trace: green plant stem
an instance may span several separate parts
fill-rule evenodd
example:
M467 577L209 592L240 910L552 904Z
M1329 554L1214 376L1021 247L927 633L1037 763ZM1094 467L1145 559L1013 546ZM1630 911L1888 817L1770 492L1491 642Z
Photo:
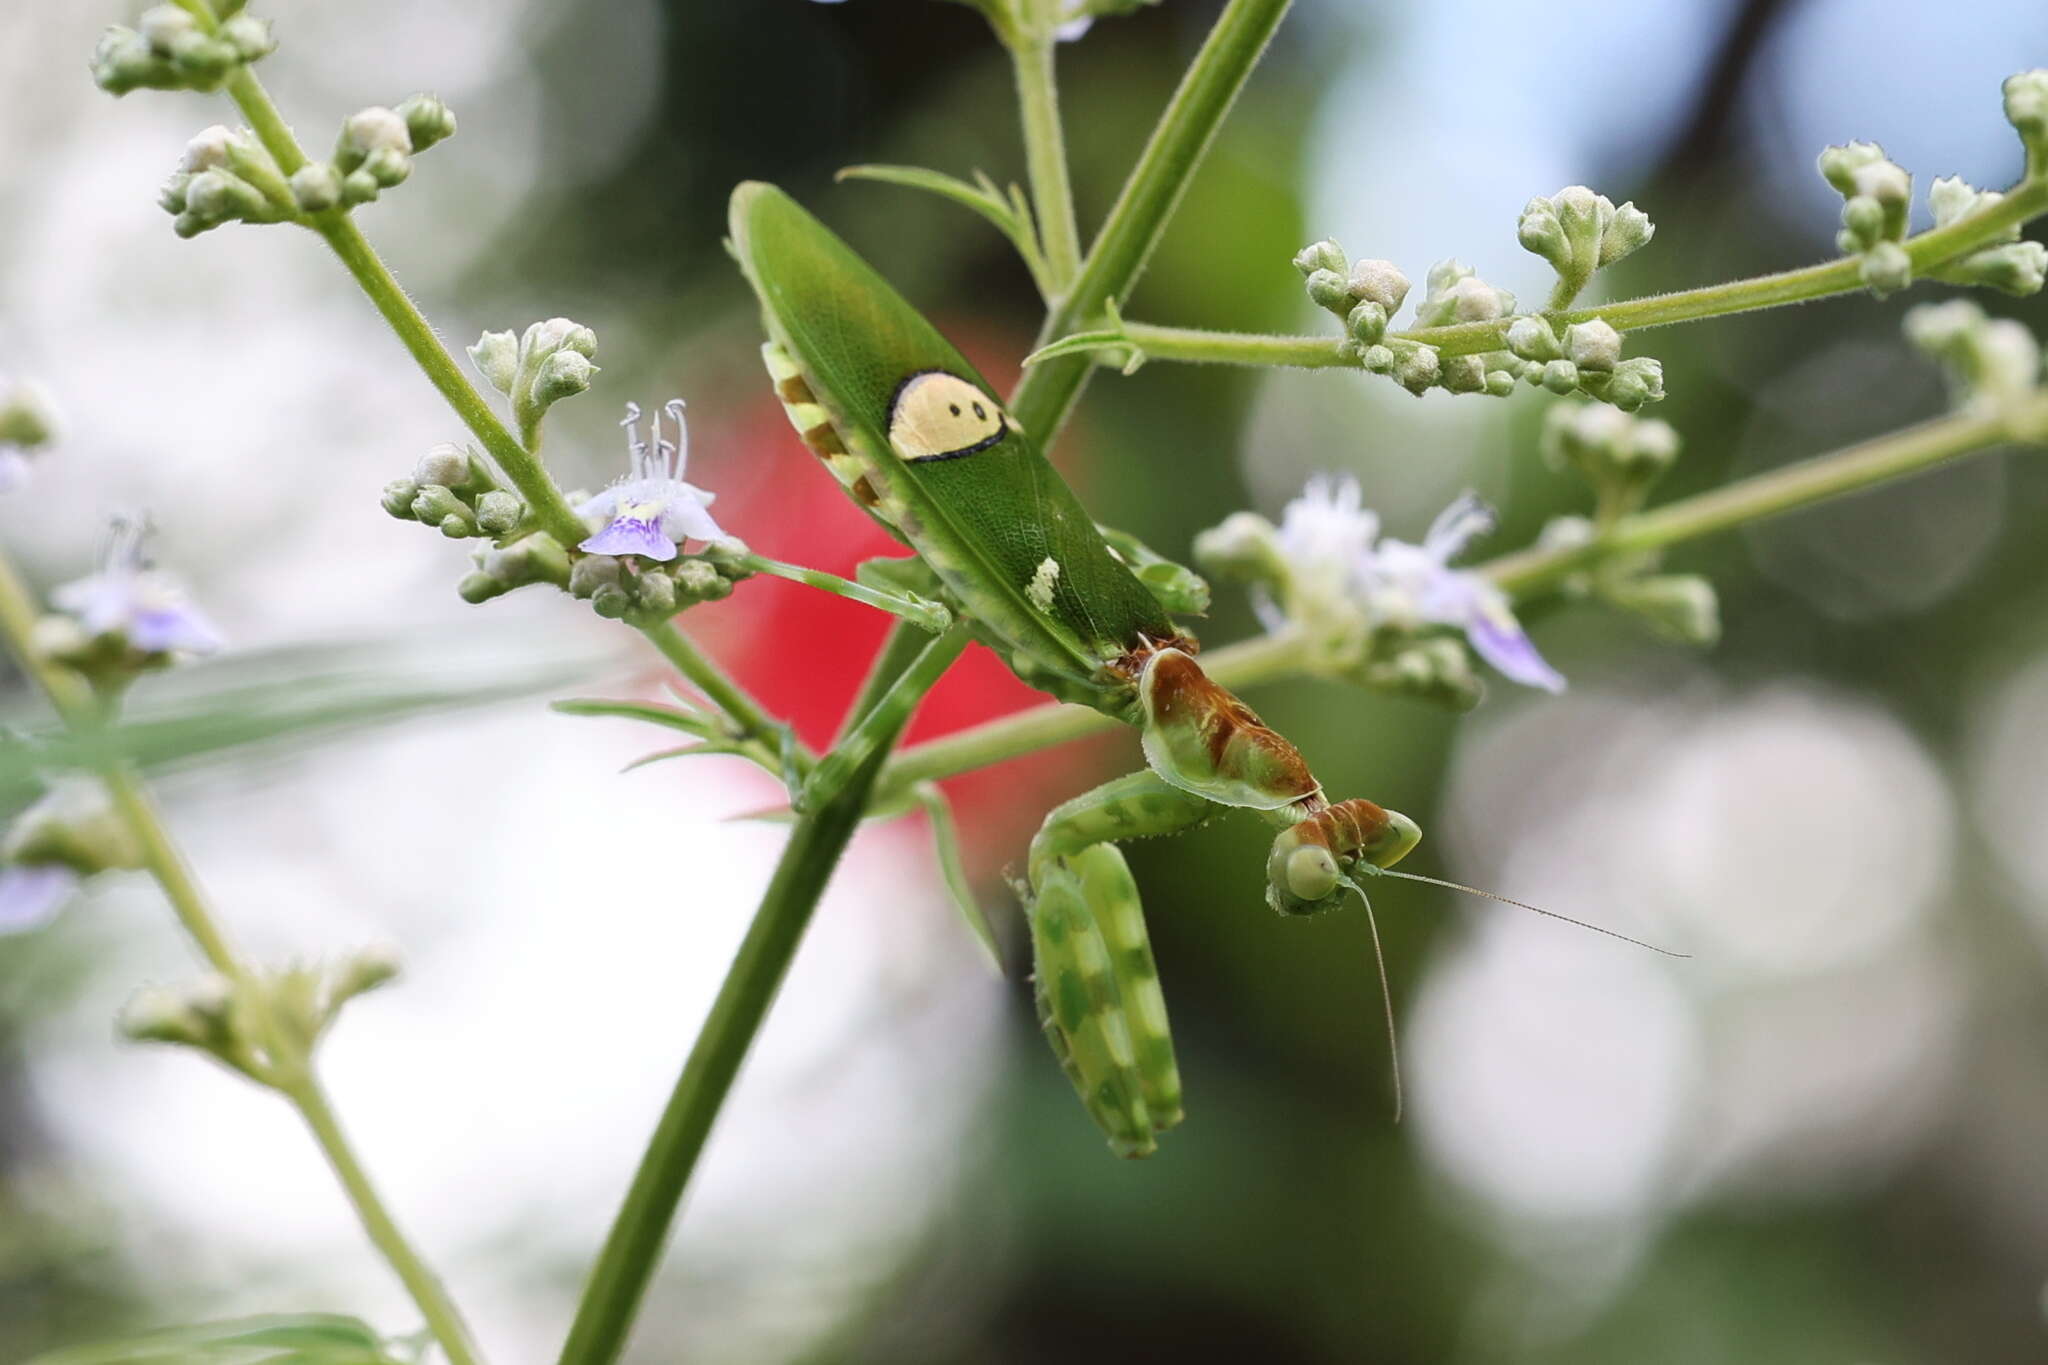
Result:
M1048 22L1034 23L1009 46L1018 96L1032 203L1050 294L1056 299L1071 286L1080 268L1079 234L1059 108L1055 70L1055 42Z
M1617 519L1610 528L1586 545L1554 550L1530 550L1495 559L1483 569L1504 590L1521 599L1555 587L1566 578L1607 558L1650 551L1765 519L1915 473L2007 443L2039 439L2048 428L2048 393L1997 413L1964 413L1937 419L1822 456L1764 473L1648 511Z
M624 1349L634 1318L659 1261L679 1203L724 1100L780 986L821 895L863 814L888 746L885 742L834 794L797 820L771 881L692 1049L595 1265L559 1359L563 1365L610 1365ZM967 643L964 629L931 640L899 622L878 659L863 693L862 711L876 707L898 681L916 674L934 681Z
M280 1081L277 1088L299 1111L348 1198L369 1238L393 1267L424 1316L429 1331L453 1365L474 1365L482 1359L468 1328L438 1275L421 1259L394 1220L357 1156L309 1062L301 1073Z
M1041 347L1101 317L1106 303L1122 300L1133 286L1227 113L1289 7L1290 0L1229 0L1172 98L1081 265L1073 285L1050 311L1038 339ZM1051 359L1029 369L1012 397L1011 410L1022 426L1049 449L1093 368L1088 355Z
M1479 568L1518 600L1535 596L1611 557L1652 551L1853 493L2007 443L2048 441L2048 392L2002 412L1952 415L1617 520L1604 533L1585 545L1553 550L1530 550L1500 557ZM1116 727L1118 722L1086 707L1050 702L900 752L885 768L874 799L877 807L892 808L915 783L961 774ZM1290 630L1203 653L1203 668L1214 680L1234 690L1310 674L1308 640Z
M951 613L940 603L877 590L835 574L776 560L756 554L748 554L746 564L758 572L800 583L893 615L929 632L944 631L951 623Z
M408 1288L452 1365L475 1365L480 1360L458 1313L416 1251L398 1230L312 1078L309 1059L302 1081L272 1086L299 1110L327 1160L340 1177L367 1233ZM157 882L181 924L213 969L233 981L248 980L253 973L235 951L133 766L116 758L98 771L113 808L142 849L144 866ZM90 734L105 727L105 709L87 686L74 675L42 659L33 642L38 608L9 556L0 551L0 636L73 733Z
M1558 327L1599 318L1624 332L1771 308L1864 290L1856 257L1712 286L1546 314ZM1074 338L1095 338L1101 350L1135 345L1147 358L1182 362L1306 368L1357 367L1359 361L1344 353L1345 338L1307 335L1270 335L1172 327L1125 320L1120 327L1081 331ZM1930 270L1992 244L2011 229L2048 211L2048 178L2027 180L1987 211L1907 239L1904 246L1920 279ZM1504 348L1511 318L1390 332L1387 340L1431 345L1447 356L1487 352ZM1089 363L1088 355L1064 355L1060 361Z

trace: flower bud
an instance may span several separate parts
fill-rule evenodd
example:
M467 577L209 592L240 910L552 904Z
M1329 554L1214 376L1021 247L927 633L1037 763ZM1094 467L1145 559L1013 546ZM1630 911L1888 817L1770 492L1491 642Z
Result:
M250 15L242 14L226 19L221 26L218 36L232 49L241 62L255 61L275 50L276 44L268 21Z
M1557 359L1544 363L1541 378L1542 386L1552 392L1561 395L1573 392L1579 385L1579 374L1577 368L1570 360Z
M586 356L576 351L563 349L548 357L539 367L532 386L532 402L535 408L543 410L560 400L587 391L598 369Z
M1364 347L1357 360L1361 367L1369 372L1380 374L1390 373L1394 365L1395 355L1393 349L1383 344Z
M1432 347L1418 345L1405 348L1397 352L1392 373L1395 380L1410 392L1418 396L1436 384L1441 374L1441 361L1437 351Z
M675 567L674 576L678 598L685 603L720 600L732 593L732 581L703 559L691 558L683 561Z
M1388 316L1386 308L1378 302L1365 301L1352 308L1346 319L1346 327L1350 337L1364 346L1376 345L1387 330Z
M590 599L602 588L619 584L621 577L621 561L614 557L598 554L589 554L576 559L570 567L568 586L571 594L580 599Z
M143 867L143 850L126 822L116 815L101 788L91 782L66 782L56 786L18 816L0 838L0 863L24 865L54 864L69 868L83 878L113 870Z
M1471 710L1484 695L1484 686L1474 670L1468 650L1448 635L1409 639L1386 657L1370 659L1351 676L1371 689L1396 695L1412 697L1462 711Z
M420 492L419 485L410 479L399 479L386 484L381 496L381 505L388 514L401 520L414 520L412 504Z
M1486 373L1482 356L1473 354L1448 357L1441 360L1440 384L1445 390L1455 393L1474 393L1486 391Z
M1874 294L1881 297L1905 288L1912 283L1912 263L1906 251L1896 241L1880 241L1863 254L1859 267L1859 278Z
M1342 274L1347 268L1347 260L1341 247L1334 239L1324 239L1304 248L1293 257L1293 265L1305 277L1324 271Z
M1648 216L1631 202L1626 202L1613 211L1612 219L1603 230L1597 265L1603 267L1623 259L1654 238L1655 226Z
M631 611L633 603L630 594L620 584L608 584L598 589L590 599L593 610L601 617L607 619L622 619ZM705 567L715 579L716 574Z
M451 516L466 527L472 524L470 509L444 485L424 485L411 503L411 511L414 518L425 524L438 526Z
M371 152L364 161L359 171L371 177L380 188L391 188L401 183L409 176L411 169L410 155L396 148L386 147Z
M474 509L478 526L487 533L497 537L508 534L518 526L525 513L525 506L515 494L502 490L493 490L480 494L475 500Z
M294 199L302 210L309 213L323 212L338 207L343 199L342 177L330 162L311 162L294 172L289 182Z
M36 448L54 441L60 428L54 404L46 390L34 381L20 380L0 386L0 444L22 448Z
M467 348L467 352L478 371L497 392L509 395L512 391L519 358L519 341L510 330L482 333L477 342Z
M1827 146L1818 157L1818 169L1829 184L1845 197L1857 195L1855 174L1861 167L1886 160L1883 149L1875 143L1853 142L1847 144Z
M348 1000L387 984L398 977L402 969L402 961L396 948L389 945L371 945L358 950L339 963L333 971L330 983L331 1010Z
M1289 572L1276 529L1265 517L1249 510L1231 513L1222 523L1198 533L1193 544L1193 556L1205 569L1222 578L1276 586L1285 582Z
M1378 259L1365 259L1357 262L1350 269L1346 291L1355 300L1377 304L1389 318L1399 310L1410 289L1410 282L1404 273L1390 261Z
M1611 370L1620 360L1621 336L1611 325L1599 319L1568 325L1563 340L1564 350L1568 359L1581 370Z
M188 141L179 164L183 171L193 173L216 168L224 168L228 165L230 147L235 135L225 125L215 124L203 130Z
M717 568L724 577L737 580L752 575L755 570L746 562L752 554L749 546L737 537L727 536L707 543L702 553L703 558Z
M152 6L143 12L137 20L137 29L148 44L159 53L173 54L180 45L199 35L195 18L188 12L174 4Z
M413 473L413 481L421 485L438 485L444 488L459 488L468 484L470 476L470 463L467 453L461 448L450 443L440 443L431 448L418 462Z
M406 121L393 110L380 106L372 106L357 111L344 120L337 144L334 160L342 172L352 172L363 165L373 153L394 151L401 154L410 154L412 146Z
M1310 298L1317 306L1336 313L1341 317L1348 311L1352 303L1345 277L1336 271L1318 269L1306 278L1306 290Z
M1558 358L1563 352L1555 332L1548 320L1536 315L1517 317L1510 325L1506 335L1506 345L1512 354L1526 360L1546 360Z
M1612 604L1640 616L1659 633L1679 642L1699 647L1712 646L1721 636L1717 594L1712 584L1702 576L1686 574L1650 575L1608 586L1603 593Z
M663 617L674 614L678 606L678 593L675 579L663 572L651 570L637 575L633 583L635 599L642 610Z
M1612 379L1597 396L1625 412L1633 412L1650 402L1661 401L1665 394L1661 361L1647 356L1621 361L1612 372Z
M366 170L358 169L347 173L342 180L342 202L350 207L375 201L380 195L380 185L375 176Z
M417 94L400 103L396 111L407 126L412 153L422 152L456 134L457 126L455 116L445 103L430 95Z
M2031 240L1984 249L1941 268L1937 273L1939 278L1956 283L1993 288L2016 297L2027 297L2041 291L2048 276L2048 246Z
M1527 250L1548 262L1561 274L1571 268L1571 248L1549 198L1539 196L1527 202L1517 223L1517 241Z
M2004 115L2019 134L2027 151L2029 176L2048 172L2048 69L2038 68L2009 77L2003 84Z

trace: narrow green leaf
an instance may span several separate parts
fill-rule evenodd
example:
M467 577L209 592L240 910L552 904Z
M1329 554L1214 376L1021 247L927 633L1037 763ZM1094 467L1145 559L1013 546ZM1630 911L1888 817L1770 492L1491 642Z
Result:
M26 1365L406 1365L401 1358L387 1351L379 1334L356 1318L329 1314L278 1314L161 1330L112 1341L70 1348L36 1357Z
M986 175L976 170L976 185L928 168L890 165L856 165L839 170L836 180L867 180L929 191L975 211L996 227L1014 245L1043 294L1048 289L1043 260L1032 218L1019 195L1007 200Z
M935 783L918 783L914 794L930 820L941 877L960 917L983 950L989 964L999 978L1003 975L1002 954L997 936L975 895L961 856L957 831L950 804Z
M610 717L640 720L683 732L701 739L721 741L728 738L716 724L702 715L683 708L645 701L592 698L573 698L554 702L550 708L560 714L589 717Z

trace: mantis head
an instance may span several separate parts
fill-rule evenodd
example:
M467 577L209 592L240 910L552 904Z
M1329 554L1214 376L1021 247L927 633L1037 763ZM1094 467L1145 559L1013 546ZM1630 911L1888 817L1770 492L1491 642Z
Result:
M1281 832L1274 841L1267 861L1268 903L1282 914L1312 914L1335 908L1341 901L1353 871L1390 869L1420 842L1421 830L1411 818L1361 798L1335 804Z

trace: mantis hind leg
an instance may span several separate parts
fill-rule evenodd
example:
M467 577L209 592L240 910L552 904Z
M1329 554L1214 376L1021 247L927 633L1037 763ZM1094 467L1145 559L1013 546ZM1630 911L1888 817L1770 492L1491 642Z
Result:
M1135 882L1113 840L1174 833L1200 823L1214 808L1212 803L1175 788L1147 771L1106 784L1053 810L1033 841L1026 898L1033 944L1035 992L1041 1024L1064 1071L1117 1154L1136 1158L1154 1151L1158 1136L1182 1118L1182 1092L1164 1001Z

